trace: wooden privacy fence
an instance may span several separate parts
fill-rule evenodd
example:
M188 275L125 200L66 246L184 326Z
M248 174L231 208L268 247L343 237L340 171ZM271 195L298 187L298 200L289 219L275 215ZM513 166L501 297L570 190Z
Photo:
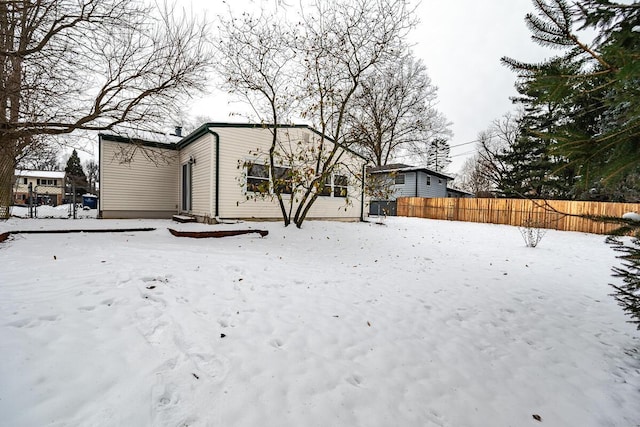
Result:
M619 203L549 200L509 199L469 198L427 198L409 197L397 199L397 216L403 216L436 219L524 226L528 225L537 227L568 231L575 231L602 234L606 234L622 225L611 221L603 221L595 220L588 217L600 217L621 218L625 212L640 212L640 203Z

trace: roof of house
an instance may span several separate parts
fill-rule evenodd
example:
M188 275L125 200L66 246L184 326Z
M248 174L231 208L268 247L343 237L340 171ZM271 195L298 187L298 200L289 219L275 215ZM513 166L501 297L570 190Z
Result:
M181 138L174 135L163 134L159 132L155 134L147 132L142 136L134 135L129 135L99 134L99 137L111 141L140 144L140 145L172 149L177 150L184 148L194 142L203 135L207 133L213 132L212 128L237 128L260 129L267 129L275 127L271 124L241 123L215 122L210 122L202 125L187 135ZM301 128L306 129L322 137L320 132L306 124L281 124L276 127L285 129L292 128ZM363 159L366 157L341 144L338 144L346 151ZM333 139L325 135L324 137L334 143Z
M15 177L32 178L36 178L57 179L64 179L66 172L62 171L51 171L29 170L15 170Z
M297 128L298 129L306 129L314 133L319 136L324 138L333 143L336 142L331 137L322 134L322 133L310 126L305 124L280 124L276 126L272 124L240 123L210 122L202 125L184 138L178 143L178 147L182 148L190 144L207 132L212 132L210 128L237 128L260 129L267 129L275 127L285 129ZM364 156L344 145L336 143L341 147L346 151L361 158L367 160Z
M139 132L131 132L115 134L100 133L98 138L111 141L138 144L143 146L156 147L171 149L178 149L178 144L183 138L175 135L158 132L141 131Z
M416 167L407 165L405 164L398 163L394 164L389 164L381 166L372 167L368 169L369 173L379 173L402 172L423 172L430 175L449 180L453 180L454 178L443 173L434 171L430 169L423 167Z
M468 195L472 196L474 195L473 193L462 190L455 188L448 187L447 190L448 192L461 194L462 195Z

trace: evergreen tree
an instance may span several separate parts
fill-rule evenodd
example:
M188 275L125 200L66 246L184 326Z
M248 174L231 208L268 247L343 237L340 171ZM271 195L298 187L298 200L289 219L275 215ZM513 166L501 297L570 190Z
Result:
M429 149L427 155L427 168L428 168L434 171L442 171L451 163L450 154L450 146L448 141L443 138L434 138L429 144Z
M622 279L623 283L619 286L614 284L610 285L617 291L612 295L629 315L633 319L629 322L637 324L637 327L640 331L640 238L634 238L630 245L626 245L617 239L610 239L609 242L615 245L613 249L623 253L618 258L623 260L622 266L613 268L614 276Z
M510 58L503 58L503 62L519 73L521 84L529 90L531 105L557 104L562 113L551 128L540 129L537 136L555 142L549 153L565 158L581 177L583 188L596 181L604 186L634 181L640 162L640 30L640 4L636 2L631 4L616 3L609 0L579 0L572 10L565 0L533 0L539 15L527 14L526 21L536 42L544 46L564 49L564 54L539 64L526 64ZM632 317L632 322L640 324L640 239L638 235L640 224L631 222L618 230L620 234L636 233L631 246L614 240L623 261L622 267L614 267L614 276L621 278L624 285L612 285L616 291L614 297ZM596 38L591 46L581 41L571 27L577 22L584 28L596 30ZM554 71L554 64L560 65Z
M554 105L559 115L554 119L553 126L533 128L534 135L548 142L548 155L562 160L558 169L564 169L570 164L582 179L582 188L601 178L610 181L621 180L640 163L640 50L640 32L634 30L640 23L640 6L636 3L629 5L614 3L607 0L582 0L572 9L565 0L533 0L539 15L528 14L526 20L535 41L543 46L564 49L564 54L538 64L523 63L510 58L502 58L504 63L519 73L521 87L527 95L522 100L532 106ZM592 46L582 42L573 30L574 22L599 32Z
M85 192L87 185L87 178L85 173L82 167L79 157L76 150L74 149L66 164L65 171L67 175L67 178L72 185L75 185L76 189L76 194Z

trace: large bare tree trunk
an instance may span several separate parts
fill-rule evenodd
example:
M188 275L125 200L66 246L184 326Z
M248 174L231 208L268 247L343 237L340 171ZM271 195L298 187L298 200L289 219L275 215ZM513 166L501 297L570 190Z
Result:
M57 135L65 135L80 131L103 131L158 130L192 92L204 89L206 75L213 57L210 53L207 22L196 21L176 7L159 1L151 5L135 0L46 0L12 1L0 0L0 218L7 218L11 194L11 184L14 168L22 156L32 155L41 145Z
M13 183L13 179L15 167L15 158L9 150L6 150L3 142L0 146L0 220L5 220L9 218L10 212L10 207L12 203Z

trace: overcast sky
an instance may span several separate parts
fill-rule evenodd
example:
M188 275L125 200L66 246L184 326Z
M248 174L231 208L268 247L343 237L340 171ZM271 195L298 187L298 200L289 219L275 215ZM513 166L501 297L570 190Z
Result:
M411 35L416 56L423 59L433 83L438 87L439 110L453 123L452 156L453 163L448 168L448 173L456 173L473 150L475 144L457 145L476 140L479 132L486 129L493 120L514 109L509 97L516 94L514 88L515 74L499 63L502 56L508 56L525 61L537 61L557 53L534 44L530 37L530 33L524 22L526 13L535 11L531 0L423 0L417 10L421 22ZM236 117L230 117L228 113L239 110L238 105L229 105L227 99L218 92L194 103L191 112L198 115L205 115L216 121L242 121ZM221 0L192 0L195 11L206 9L212 20L220 10ZM262 0L230 0L234 8L256 7Z

